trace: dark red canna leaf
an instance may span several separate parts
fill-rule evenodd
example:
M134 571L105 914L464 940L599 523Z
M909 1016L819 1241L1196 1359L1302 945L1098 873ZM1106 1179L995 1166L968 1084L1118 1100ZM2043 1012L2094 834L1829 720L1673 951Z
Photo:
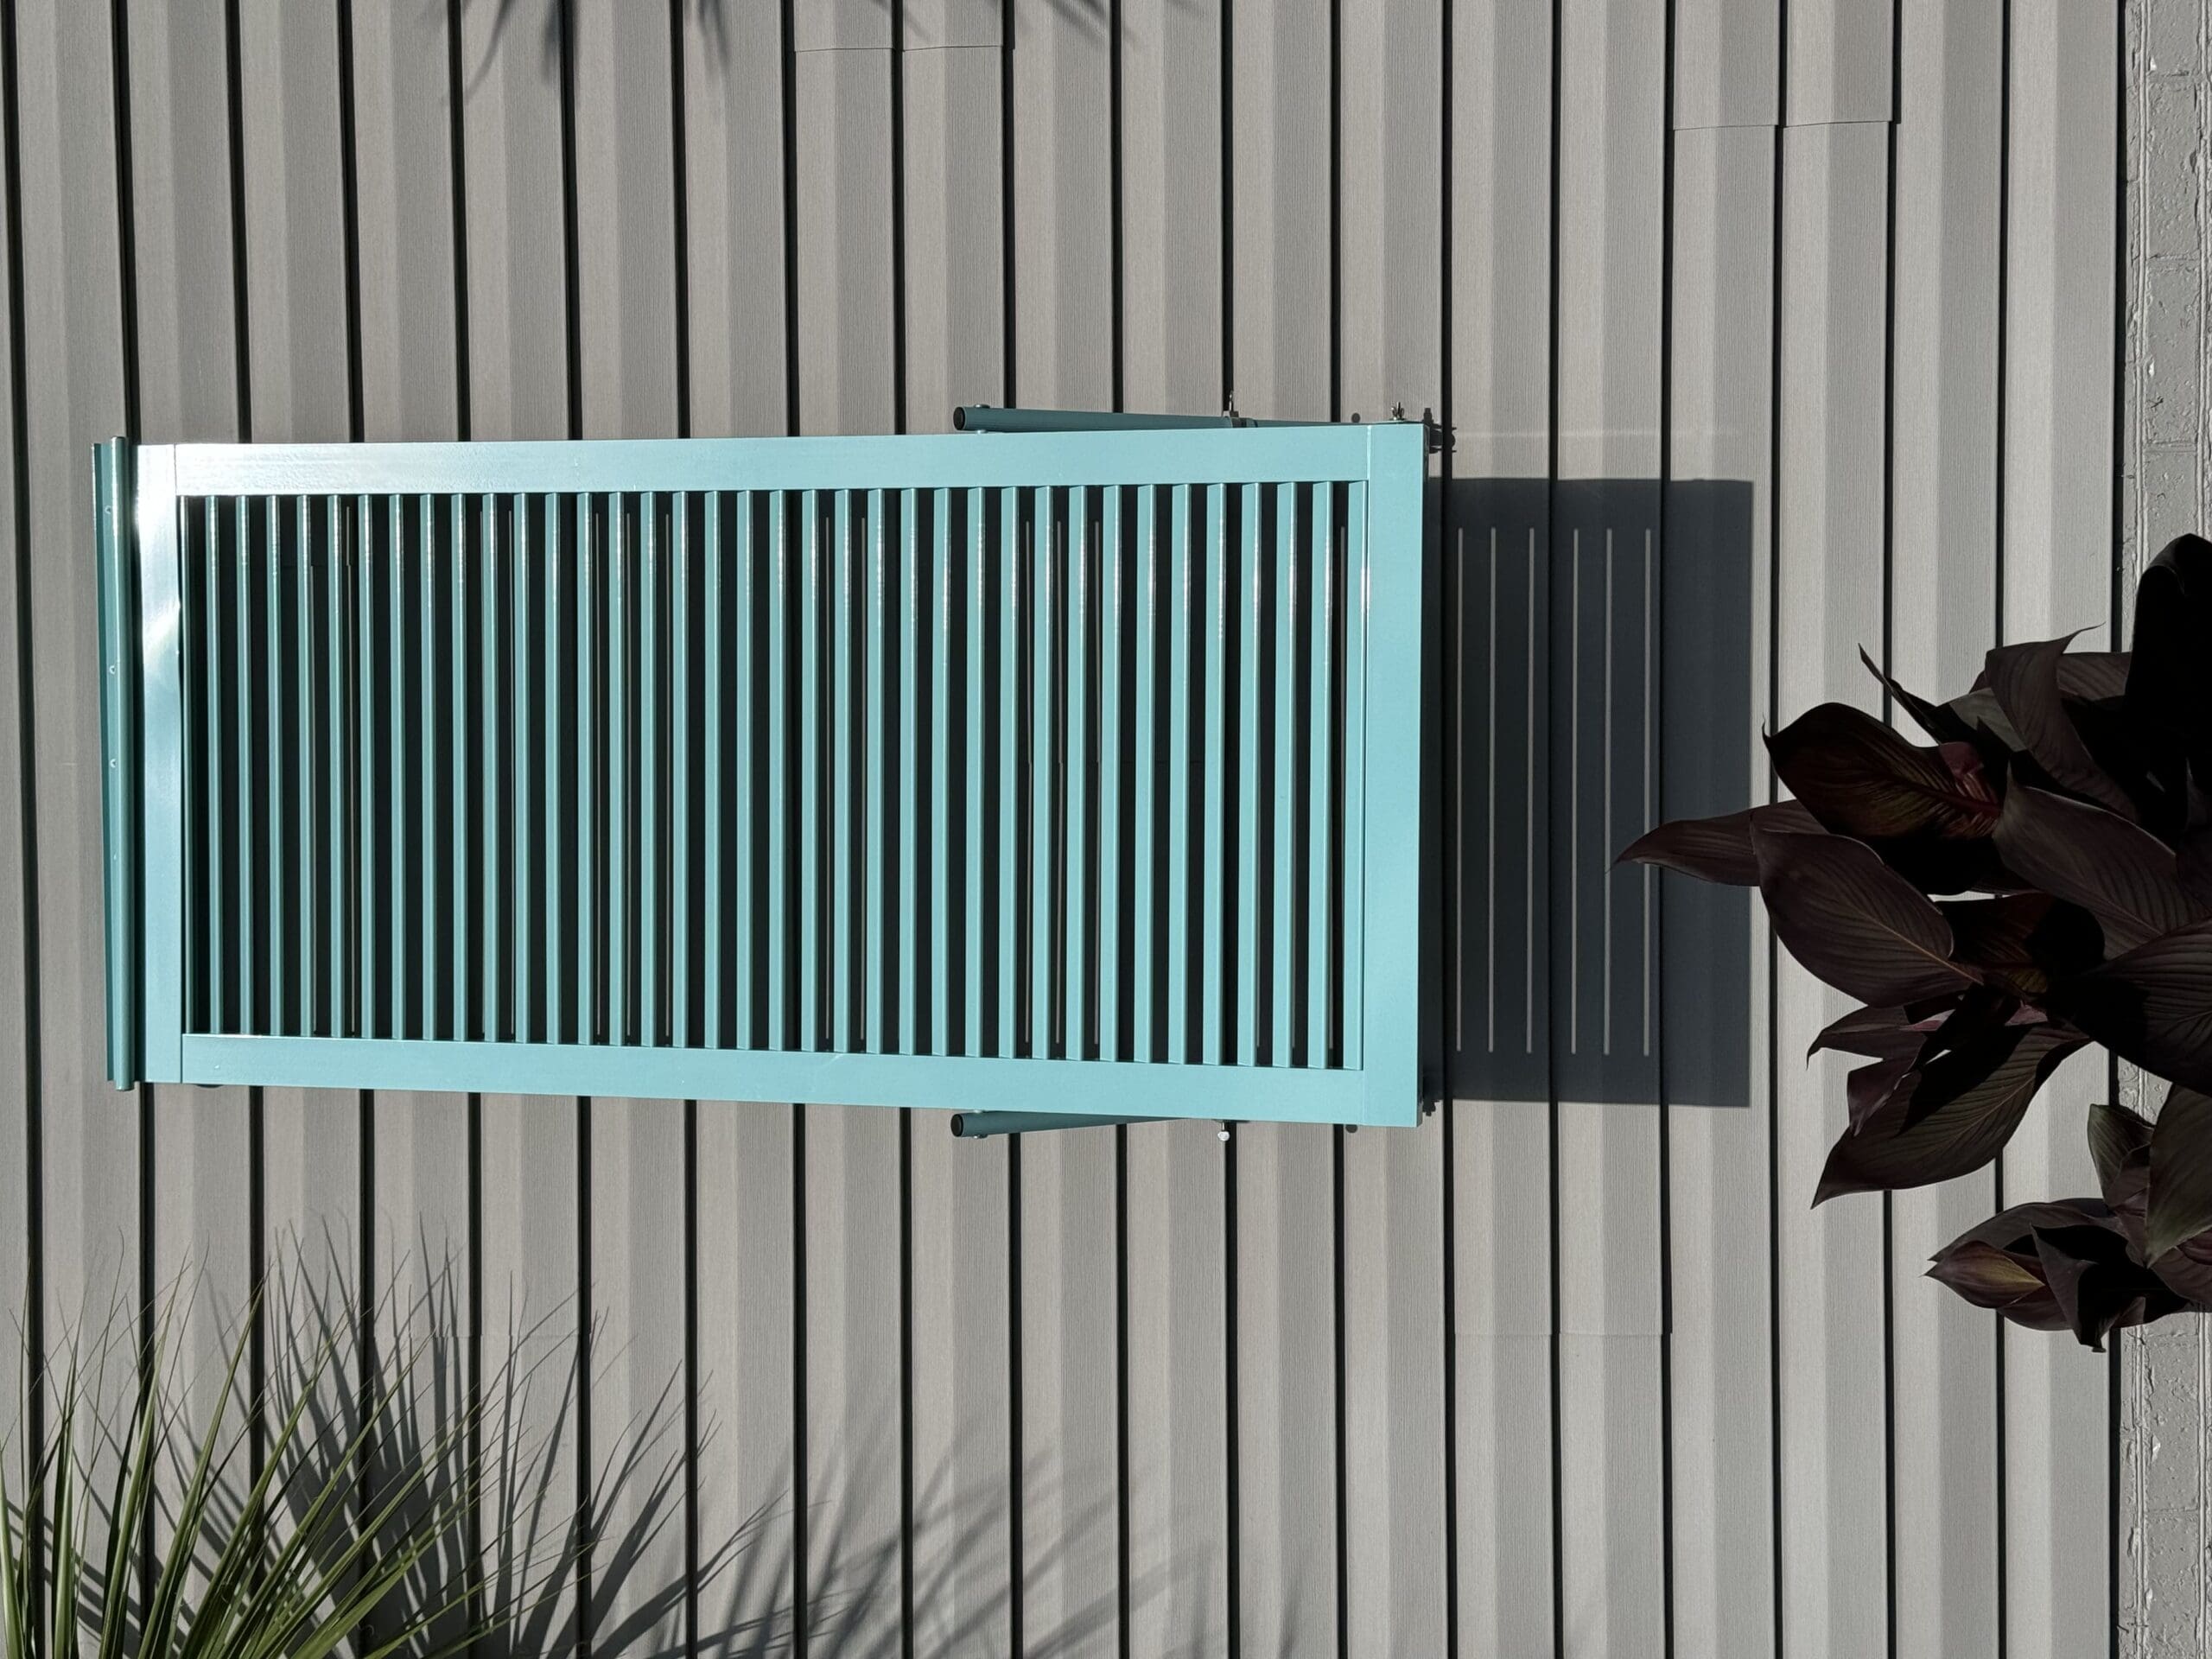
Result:
M2115 1193L2132 1162L2147 1160L2152 1132L2151 1123L2128 1108L2115 1103L2094 1102L2088 1109L2088 1135L2090 1153L2107 1204L2117 1211L2120 1204Z
M1948 1246L1935 1258L1928 1274L1974 1306L1998 1312L2011 1321L2037 1331L2066 1330L2068 1322L2044 1276L2039 1261L2031 1263L1980 1240L1963 1239Z
M2124 697L2131 655L2123 652L2068 652L2058 659L2058 679L2061 694L2070 702L2107 702Z
M1916 1050L1874 1059L1853 1070L1847 1077L1847 1096L1851 1131L1856 1134L1886 1103L1899 1086L1910 1087L1909 1079L1916 1076L1913 1070Z
M2119 1055L2177 1084L2212 1091L2212 920L2162 935L2054 988L2053 1006L2082 1030Z
M2209 914L2212 914L2212 830L2201 830L2183 838L2177 848L2177 870L2178 878L2193 901Z
M1846 1192L1902 1189L1933 1184L1977 1170L1993 1160L2017 1128L2037 1090L2057 1064L2083 1044L2080 1036L2048 1025L2004 1027L1974 1047L1957 1050L1929 1063L1910 1088L1899 1084L1855 1132L1847 1133L1833 1147L1815 1195L1815 1205Z
M2066 1330L2069 1322L2049 1284L2035 1236L2037 1229L2105 1224L2109 1214L2095 1199L2082 1198L2061 1202L2024 1205L2003 1211L1954 1240L1934 1256L1928 1274L1974 1305L1998 1312L2012 1322L2040 1331Z
M1825 982L1869 1004L1894 1007L1956 993L1980 980L1975 971L1951 960L1952 931L1935 906L1863 843L1835 836L1777 834L1755 829L1752 837L1759 864L1761 893L1783 944L1801 963Z
M2008 791L1994 836L2008 868L2037 887L2094 916L2102 928L2108 954L2117 956L2155 937L2184 926L2206 913L2182 886L2173 849L2133 823L2108 810L2015 782Z
M1883 722L1847 704L1820 704L1769 739L1770 752L1780 779L1827 829L1838 834L1864 840L1890 840L1922 836L1955 840L1986 837L1995 826L2000 804L1972 746L1961 742L1930 748L1915 745Z
M1786 801L1716 817L1679 821L1660 825L1631 844L1619 856L1620 861L1655 865L1716 883L1746 887L1758 884L1758 861L1751 840L1754 824L1775 833L1820 833L1821 826L1802 803Z
M1957 742L1979 745L1978 740L1983 737L1970 713L1947 703L1934 703L1908 690L1878 666L1862 645L1859 655L1864 666L1924 732L1937 743Z
M2130 819L2136 809L2127 792L2100 766L2073 722L2062 694L2060 668L2070 640L2064 638L1999 647L1988 653L1984 671L1990 689L2028 753L2043 772L2064 789Z
M1818 1034L1808 1052L1808 1057L1825 1049L1875 1058L1916 1055L1928 1033L1936 1029L1950 1009L1948 1002L1933 1013L1919 1018L1920 1010L1897 1007L1861 1007L1840 1017Z
M2212 1308L2212 1233L2203 1233L2187 1240L2152 1263L2152 1268L2169 1287L2191 1305L2200 1308Z
M2212 635L2212 543L2196 535L2183 535L2172 539L2148 565L2138 588L2132 656L2125 695L2126 712L2146 736L2145 747L2177 796L2184 786L2174 773L2180 763L2192 763L2201 781L2212 776L2204 761L2212 754L2212 654L2206 646Z
M2108 1223L2035 1228L2034 1237L2044 1278L2067 1323L2082 1344L2101 1352L2104 1338L2113 1330L2147 1323L2182 1309L2184 1301L2162 1279L2133 1258L2126 1236Z
M1954 930L1954 957L2024 998L2041 998L2055 977L2078 973L2100 963L2104 954L2101 931L2085 912L2073 907L2056 904L2047 893L2019 892L1985 899L1940 901L1937 907Z
M2149 1152L2149 1178L2143 1252L2153 1262L2184 1242L2212 1229L2212 1096L2177 1085L2172 1089L2153 1127Z

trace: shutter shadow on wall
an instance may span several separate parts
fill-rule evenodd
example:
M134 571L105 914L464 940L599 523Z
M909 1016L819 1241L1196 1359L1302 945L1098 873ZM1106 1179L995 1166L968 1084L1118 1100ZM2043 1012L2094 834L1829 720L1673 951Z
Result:
M1456 925L1446 943L1446 1048L1454 1099L1500 1101L1549 1099L1740 1109L1750 1105L1752 895L1614 863L1619 851L1656 821L1738 810L1765 796L1745 741L1754 707L1751 484L1714 480L1467 479L1449 483L1447 574L1457 581L1444 626L1459 630L1446 738L1457 742L1443 772L1457 887Z

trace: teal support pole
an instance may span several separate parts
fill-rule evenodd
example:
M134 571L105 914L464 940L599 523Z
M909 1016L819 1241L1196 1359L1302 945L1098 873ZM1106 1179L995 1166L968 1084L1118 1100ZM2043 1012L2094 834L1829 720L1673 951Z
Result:
M956 406L952 415L955 431L976 433L1023 434L1224 429L1313 424L1258 420L1230 413L1211 416L1007 408L982 405Z
M1179 1121L1164 1117L1081 1115L1049 1112L981 1111L957 1113L951 1117L951 1133L957 1138L977 1138L1078 1128L1107 1127Z
M131 444L119 438L94 447L93 461L101 718L105 765L102 769L103 884L105 933L106 1054L109 1077L118 1089L130 1089L138 1080L139 869L137 662L140 644L131 528Z

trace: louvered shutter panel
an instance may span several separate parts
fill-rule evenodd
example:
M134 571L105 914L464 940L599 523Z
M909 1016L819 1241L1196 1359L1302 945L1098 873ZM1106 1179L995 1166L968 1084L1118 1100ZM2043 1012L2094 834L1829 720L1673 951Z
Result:
M1064 1114L1410 1123L1420 1110L1424 426L1391 423L758 441L339 446L103 446L98 454L111 1076L154 1081L777 1099Z

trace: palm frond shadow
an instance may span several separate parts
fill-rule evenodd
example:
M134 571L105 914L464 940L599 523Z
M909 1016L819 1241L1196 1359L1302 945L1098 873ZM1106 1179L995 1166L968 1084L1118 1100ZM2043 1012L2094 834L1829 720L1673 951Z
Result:
M610 1351L603 1318L580 1333L575 1298L537 1312L518 1302L471 1326L466 1274L421 1243L372 1299L356 1294L347 1252L325 1239L321 1250L289 1249L258 1298L265 1374L259 1399L214 1426L215 1478L194 1533L203 1584L220 1541L242 1529L308 1535L331 1469L352 1462L358 1534L404 1535L426 1511L467 1506L469 1524L444 1529L370 1616L350 1651L418 1659L569 1659L582 1649L623 1659L760 1659L800 1650L841 1659L890 1659L905 1652L910 1618L918 1650L957 1652L998 1643L1008 1620L1011 1484L1001 1471L946 1461L915 1474L907 1517L886 1522L819 1462L802 1513L788 1441L773 1465L785 1473L770 1496L695 1539L691 1484L725 1478L725 1444L747 1429L705 1416L688 1427L681 1370L655 1382L651 1398L581 1470L582 1411L625 1354ZM1122 1618L1124 1596L1112 1573L1118 1509L1112 1480L1066 1503L1048 1463L1038 1458L1023 1472L1018 1502L1032 1517L1055 1516L1050 1538L1033 1529L1020 1573L1028 1616L1025 1650L1047 1656L1084 1649ZM174 1357L156 1380L172 1488L183 1489L194 1449L207 1444L207 1378ZM79 1366L122 1370L126 1394L142 1363L135 1313L86 1321ZM874 1488L902 1454L895 1414L836 1452L832 1465ZM294 1411L300 1427L257 1512L253 1487L267 1446ZM1163 1568L1129 1584L1126 1601L1137 1608L1177 1587ZM175 1516L157 1499L146 1528L149 1552L163 1548ZM107 1604L105 1583L90 1576L79 1598L87 1627ZM335 1537L323 1562L340 1596L351 1579ZM1063 1569L1090 1561L1090 1586L1069 1603ZM143 1608L128 1609L124 1651L137 1652ZM1219 1564L1182 1562L1175 1580L1219 1570ZM803 1544L807 1593L803 1619L796 1596ZM172 1294L158 1323L164 1328L185 1298ZM104 1456L121 1452L114 1431L104 1427Z

